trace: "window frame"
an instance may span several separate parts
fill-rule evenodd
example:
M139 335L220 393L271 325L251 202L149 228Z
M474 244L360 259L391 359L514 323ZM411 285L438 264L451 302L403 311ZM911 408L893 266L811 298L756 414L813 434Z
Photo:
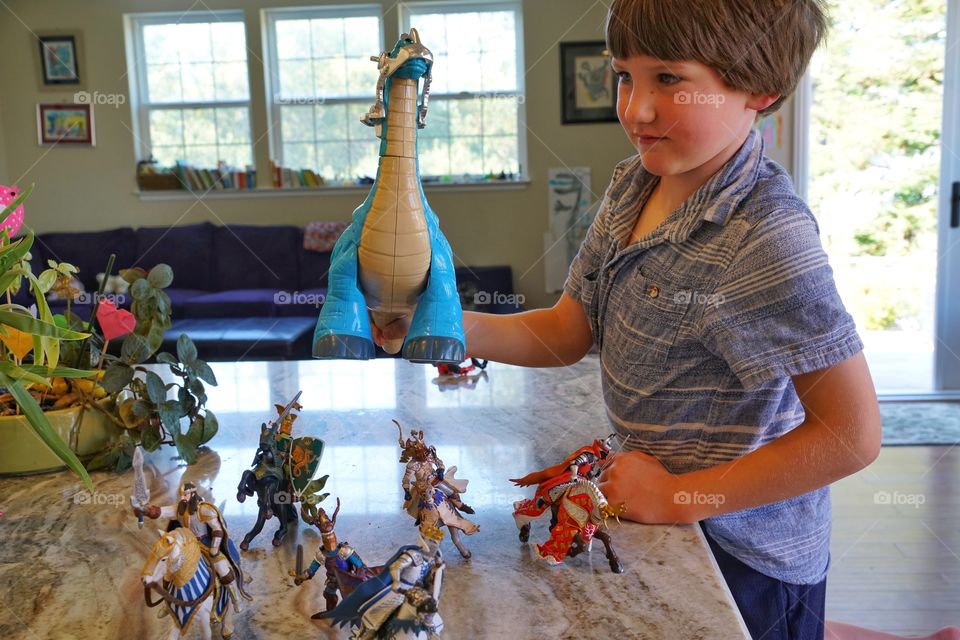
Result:
M475 0L446 0L439 2L428 0L420 0L412 2L401 2L398 8L400 32L406 33L410 27L416 25L411 22L418 13L455 13L492 12L509 10L514 13L515 27L517 84L513 91L489 91L475 92L459 91L455 93L441 94L431 90L430 99L453 100L467 100L501 96L521 96L525 99L517 101L517 157L519 174L515 177L519 181L528 180L529 173L527 152L525 82L526 71L523 65L524 57L524 38L523 5L522 0L489 0L482 2ZM475 180L463 181L461 175L449 174L454 182L472 184ZM481 131L481 138L486 136Z
M152 146L149 119L151 109L174 109L181 110L203 108L246 107L247 115L251 165L256 170L256 158L253 129L253 88L250 79L250 66L249 57L252 52L246 41L247 22L243 10L192 10L184 12L157 12L124 14L124 20L126 36L127 71L130 76L132 123L138 162L152 157ZM239 22L244 26L248 96L246 100L226 100L191 102L155 103L144 99L149 96L149 84L146 67L146 55L143 30L145 26L168 24L205 23L212 22ZM215 167L201 167L210 169Z
M362 17L374 17L378 19L380 47L385 48L385 34L383 5L377 3L270 8L261 10L262 38L265 56L264 65L264 73L265 103L268 127L268 143L270 159L276 166L287 166L283 157L283 145L280 109L285 103L279 99L279 59L277 47L276 24L278 20L312 19ZM369 96L353 98L349 97L326 98L322 97L313 99L298 98L295 103L286 103L301 105L330 105L367 103L368 108L375 100L374 91L372 87ZM376 56L381 51L372 51L369 55ZM334 176L324 176L327 180L332 180ZM300 169L304 167L290 167Z

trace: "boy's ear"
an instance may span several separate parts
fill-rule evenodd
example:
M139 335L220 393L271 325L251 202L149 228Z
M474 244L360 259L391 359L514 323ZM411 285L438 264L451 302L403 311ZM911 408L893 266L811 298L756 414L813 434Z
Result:
M750 95L747 101L746 106L751 109L759 112L767 108L781 98L780 94L763 94L755 93Z

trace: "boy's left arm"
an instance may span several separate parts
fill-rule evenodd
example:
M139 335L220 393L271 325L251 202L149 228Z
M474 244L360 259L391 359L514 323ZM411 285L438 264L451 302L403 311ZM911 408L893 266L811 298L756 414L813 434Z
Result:
M666 470L654 457L638 452L618 453L600 477L602 491L613 506L626 502L625 518L646 523L693 523L711 516L758 506L794 497L827 485L866 467L879 455L881 440L881 424L878 403L866 360L861 352L829 368L791 377L806 414L804 422L785 435L736 460L698 471L675 475Z

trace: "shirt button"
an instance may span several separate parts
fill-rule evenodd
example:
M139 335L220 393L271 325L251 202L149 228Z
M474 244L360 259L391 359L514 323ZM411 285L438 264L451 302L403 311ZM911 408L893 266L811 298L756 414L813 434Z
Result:
M659 288L655 285L649 285L647 292L648 296L652 298L657 298L660 292Z

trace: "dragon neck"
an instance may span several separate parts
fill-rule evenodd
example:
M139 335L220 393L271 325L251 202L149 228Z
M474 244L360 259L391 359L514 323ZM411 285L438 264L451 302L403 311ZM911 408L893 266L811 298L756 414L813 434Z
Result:
M387 111L380 152L381 160L385 157L408 158L415 159L417 154L418 112L418 79L393 76L390 80L387 98Z

